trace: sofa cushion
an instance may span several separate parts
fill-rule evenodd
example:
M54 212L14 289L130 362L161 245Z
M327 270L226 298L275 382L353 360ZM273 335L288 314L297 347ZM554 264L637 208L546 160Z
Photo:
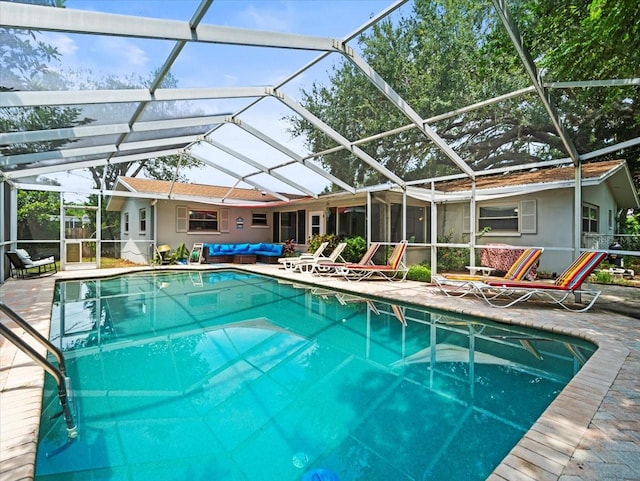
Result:
M266 245L267 249L264 249L270 251L275 255L282 255L284 250L284 246L281 244L268 244Z
M243 253L249 253L249 244L247 243L242 243L240 244L236 244L234 247L234 253L238 254Z

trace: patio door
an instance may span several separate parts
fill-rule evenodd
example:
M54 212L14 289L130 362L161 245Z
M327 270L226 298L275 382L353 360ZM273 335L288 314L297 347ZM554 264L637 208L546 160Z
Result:
M315 235L325 235L324 211L313 211L308 213L309 236L311 237Z
M90 269L99 267L98 230L96 227L98 224L98 207L89 206L64 205L63 210L62 235L63 245L61 263L61 268L69 270L72 269Z

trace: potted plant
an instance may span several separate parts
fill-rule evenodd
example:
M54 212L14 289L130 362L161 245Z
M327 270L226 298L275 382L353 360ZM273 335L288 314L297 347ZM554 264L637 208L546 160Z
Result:
M190 254L189 250L184 243L181 243L176 249L175 253L174 254L175 263L182 264L186 264Z
M296 253L294 243L294 239L289 239L285 241L285 242L283 250L283 256L286 257L294 257Z

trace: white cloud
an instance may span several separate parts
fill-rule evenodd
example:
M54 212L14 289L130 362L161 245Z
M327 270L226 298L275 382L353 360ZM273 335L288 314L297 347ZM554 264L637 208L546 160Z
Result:
M263 30L284 32L288 32L292 31L295 16L290 6L283 3L277 4L284 7L276 9L272 4L269 8L256 8L256 5L252 5L242 11L240 16L244 19L248 27ZM268 5L266 3L262 5Z
M128 66L142 67L147 65L149 61L149 58L144 50L139 47L129 39L113 37L105 37L100 40L99 45L100 49L104 50L107 56L112 57L121 58Z
M62 56L67 57L74 56L78 49L79 48L74 39L64 34L52 32L41 32L39 36L40 40L47 44L55 47Z

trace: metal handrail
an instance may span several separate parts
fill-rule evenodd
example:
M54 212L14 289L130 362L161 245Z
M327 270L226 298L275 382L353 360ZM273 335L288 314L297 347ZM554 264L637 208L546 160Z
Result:
M0 310L4 313L42 345L55 357L58 363L58 368L54 365L9 328L0 321L0 334L2 335L31 358L35 362L39 365L55 379L58 387L58 395L66 425L68 437L72 439L78 436L77 426L73 419L71 412L68 393L70 381L66 374L66 368L62 352L30 325L23 318L4 303L0 301Z

